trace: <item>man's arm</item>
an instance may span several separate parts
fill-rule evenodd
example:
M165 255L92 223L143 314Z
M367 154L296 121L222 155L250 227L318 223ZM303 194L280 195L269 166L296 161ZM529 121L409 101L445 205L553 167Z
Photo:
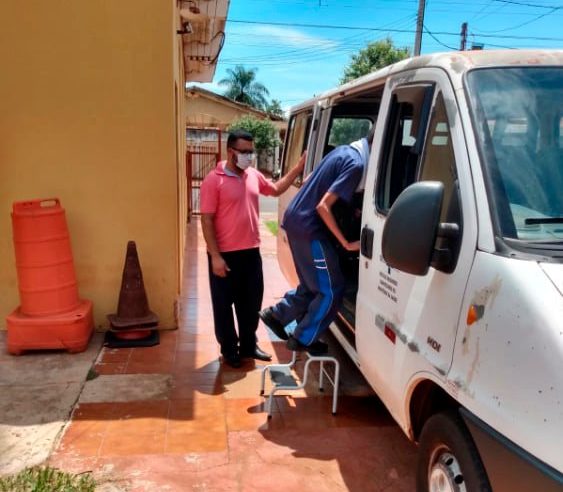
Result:
M285 175L276 182L272 183L275 190L271 196L278 196L285 192L294 181L303 171L306 161L307 151L304 151L299 160L297 164Z
M202 229L208 252L211 258L212 273L220 277L226 277L227 273L230 269L221 255L217 244L214 223L214 214L203 213L201 217Z
M360 241L348 242L344 236L337 223L332 211L333 206L339 198L335 193L327 192L322 198L316 207L317 212L328 228L344 248L348 251L359 251L360 247Z

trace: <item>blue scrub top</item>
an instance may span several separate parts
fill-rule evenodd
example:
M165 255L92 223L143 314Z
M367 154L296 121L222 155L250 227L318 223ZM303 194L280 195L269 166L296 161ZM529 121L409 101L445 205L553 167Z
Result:
M350 203L362 177L364 165L361 155L356 149L348 145L344 145L336 148L324 157L306 180L297 194L290 203L283 217L282 226L289 234L311 239L323 239L327 237L328 230L316 210L317 205L327 192L332 192L345 202Z

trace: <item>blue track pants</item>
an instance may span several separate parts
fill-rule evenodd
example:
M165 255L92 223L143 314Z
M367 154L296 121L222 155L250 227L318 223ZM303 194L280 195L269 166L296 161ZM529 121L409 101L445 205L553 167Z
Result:
M304 345L310 345L325 331L334 319L342 301L345 283L339 264L338 256L335 248L332 243L326 240L311 240L287 236L300 283L297 288L286 293L282 300L272 308L274 316L283 324L287 325L296 319L297 323L293 336Z

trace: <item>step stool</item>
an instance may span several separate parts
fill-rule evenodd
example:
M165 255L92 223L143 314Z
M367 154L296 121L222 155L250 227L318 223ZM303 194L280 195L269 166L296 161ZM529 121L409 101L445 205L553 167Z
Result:
M260 395L264 396L266 372L269 374L273 387L267 399L266 408L269 420L272 416L272 401L274 396L277 391L285 390L292 391L303 389L307 383L309 366L312 362L320 362L319 381L319 390L324 391L323 385L325 375L333 387L332 415L336 415L337 407L338 390L340 371L340 366L338 360L334 357L326 355L322 356L314 356L306 352L307 358L304 367L304 375L300 384L291 373L291 371L297 360L297 352L293 351L292 360L286 364L273 364L267 365L262 368L261 379L261 388ZM334 364L334 379L327 373L324 364L326 362Z

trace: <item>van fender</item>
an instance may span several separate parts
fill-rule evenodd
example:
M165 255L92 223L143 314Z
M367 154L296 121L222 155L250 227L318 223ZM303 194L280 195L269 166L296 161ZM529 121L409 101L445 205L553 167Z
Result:
M431 372L423 371L414 374L409 381L406 388L403 409L404 419L399 423L406 435L412 440L417 442L425 422L429 418L436 413L451 409L456 409L461 405L456 401L454 388L444 384L444 379L439 374L435 374Z

